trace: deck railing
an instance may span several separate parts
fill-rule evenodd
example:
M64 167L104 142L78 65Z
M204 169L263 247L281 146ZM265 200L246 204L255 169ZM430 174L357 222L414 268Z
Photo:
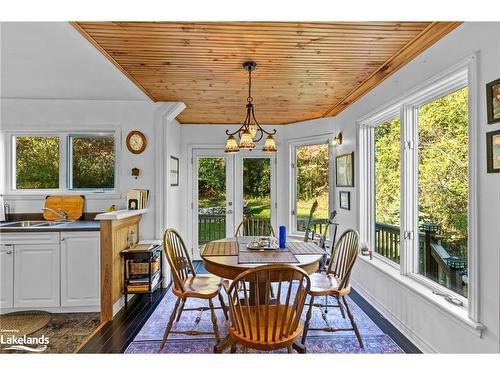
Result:
M327 220L328 219L312 219L310 225L310 230L319 235L319 234L323 234ZM297 219L297 231L300 232L305 232L306 230L308 219L299 219L301 218Z
M419 273L460 294L465 295L467 286L463 281L462 276L467 275L467 261L451 256L442 243L442 236L437 235L437 226L429 223L425 223L418 234L419 250ZM400 263L400 227L395 225L375 223L375 252L397 263Z
M198 242L200 246L214 240L220 239L226 237L226 214L198 214Z

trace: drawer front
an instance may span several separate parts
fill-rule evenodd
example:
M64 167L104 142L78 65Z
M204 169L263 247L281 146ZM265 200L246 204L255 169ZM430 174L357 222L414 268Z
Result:
M3 244L52 244L59 243L60 236L60 232L33 232L29 233L0 233L0 242Z

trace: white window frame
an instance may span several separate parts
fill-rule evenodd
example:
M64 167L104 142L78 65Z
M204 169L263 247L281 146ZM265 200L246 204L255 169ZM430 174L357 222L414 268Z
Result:
M101 130L88 130L76 131L54 130L41 131L31 130L7 130L4 132L6 139L6 152L7 156L6 160L5 177L6 185L5 196L10 199L16 199L16 197L26 199L31 197L36 198L50 194L78 194L82 193L99 196L103 198L109 198L121 195L119 192L121 136L119 129L115 128L109 128ZM115 181L113 189L70 189L70 180L69 182L71 167L70 163L69 136L94 136L113 135L114 139L115 157ZM59 187L56 189L16 189L15 185L16 163L15 137L59 137Z
M334 205L334 183L333 172L334 168L332 162L334 158L333 151L333 147L331 143L332 134L322 134L314 136L293 139L288 142L290 169L290 195L289 204L290 204L288 213L289 219L289 228L291 228L291 235L300 236L304 236L305 233L297 230L297 179L296 156L296 151L298 147L317 145L324 144L328 144L329 169L328 174L329 191L328 198L328 211L331 212Z
M91 191L114 192L116 189L117 184L116 153L117 149L116 140L116 135L112 132L86 132L88 133L81 132L75 133L71 132L73 133L69 133L65 136L66 146L66 176L66 188L68 191L81 192ZM73 152L71 142L71 138L99 137L105 138L113 136L114 140L114 151L115 155L114 176L114 184L113 188L74 188L72 180L73 178Z
M375 211L374 200L374 127L389 119L396 117L399 111L401 122L401 197L402 203L401 218L401 243L400 266L375 253L375 259L383 261L398 269L400 274L430 289L450 295L462 301L469 317L472 321L477 322L479 302L477 268L477 170L477 110L476 55L472 55L428 80L414 89L397 98L385 106L365 116L358 121L358 150L359 154L358 189L360 200L358 216L361 241L374 248L374 225L373 220ZM468 299L418 273L418 222L417 218L418 204L418 108L423 105L457 90L468 85L468 135L469 139L468 222L468 276L469 280ZM403 202L406 197L412 197L408 205ZM411 233L410 238L405 239L404 233Z

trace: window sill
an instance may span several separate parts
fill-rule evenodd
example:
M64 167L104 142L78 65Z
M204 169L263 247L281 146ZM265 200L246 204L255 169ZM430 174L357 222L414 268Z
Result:
M393 267L378 259L374 258L370 261L369 257L360 255L358 258L378 271L386 275L394 280L402 286L418 296L426 302L437 308L451 318L467 329L481 337L483 332L486 327L484 325L469 318L468 311L466 307L454 305L446 301L443 297L432 293L432 289L407 276L401 275L398 269Z
M102 199L105 200L122 199L122 193L118 192L96 192L88 191L90 192L80 191L56 191L34 192L18 192L11 192L3 194L4 200L37 200L44 199L48 195L84 195L86 200L98 200Z

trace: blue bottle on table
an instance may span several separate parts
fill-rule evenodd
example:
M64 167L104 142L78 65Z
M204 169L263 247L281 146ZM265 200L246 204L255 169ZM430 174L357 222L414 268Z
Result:
M283 225L279 227L279 247L282 248L286 248L286 226Z

